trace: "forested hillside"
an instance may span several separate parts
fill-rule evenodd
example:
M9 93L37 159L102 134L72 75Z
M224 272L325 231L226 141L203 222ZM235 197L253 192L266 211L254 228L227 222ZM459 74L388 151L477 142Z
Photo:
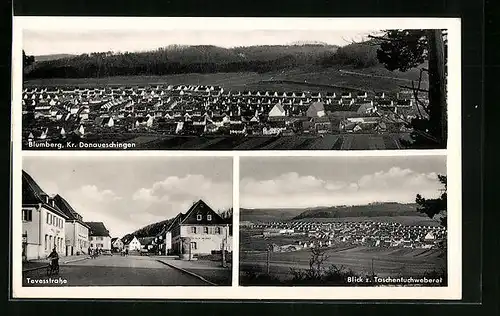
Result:
M417 211L416 204L404 204L392 202L386 203L374 203L366 205L344 206L336 206L306 210L292 219L297 220L307 218L330 218L353 217L369 217L392 216L411 216L420 215Z
M333 45L317 44L262 46L239 47L230 49L214 46L186 46L174 45L147 52L128 52L122 53L106 52L92 53L49 60L37 61L25 70L25 79L48 78L92 78L118 76L147 75L162 75L192 73L243 72L255 72L260 73L293 68L306 65L319 65L323 67L329 67L335 65L352 65L356 67L368 67L376 64L376 46L357 43L339 48Z

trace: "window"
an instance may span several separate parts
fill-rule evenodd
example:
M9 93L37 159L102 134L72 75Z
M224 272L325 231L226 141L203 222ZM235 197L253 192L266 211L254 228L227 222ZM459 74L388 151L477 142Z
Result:
M49 218L50 214L48 212L46 215L46 223L49 224Z
M208 215L207 216L207 220L210 221L212 220L212 215L210 214Z
M197 243L195 242L191 242L191 248L192 250L196 250L197 248Z
M196 234L196 227L191 227L191 233Z
M52 236L49 236L49 247L52 248L53 246Z
M200 221L202 220L202 215L200 214L197 215L197 220Z
M209 228L208 227L204 227L204 233L207 234L208 234L209 230Z
M45 250L47 250L48 246L48 236L46 233L45 238Z
M217 234L221 234L221 227L217 227Z
M32 210L28 209L23 209L22 211L23 221L32 221Z

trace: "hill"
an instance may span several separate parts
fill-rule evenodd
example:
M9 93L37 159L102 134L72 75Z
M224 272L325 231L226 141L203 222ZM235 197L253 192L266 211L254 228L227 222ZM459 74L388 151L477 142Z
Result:
M290 220L304 212L304 208L298 209L248 209L240 208L240 221L246 221L255 223L258 222L262 222L285 221Z
M282 69L287 69L302 65L314 63L325 54L334 54L338 47L331 45L306 44L304 45L290 45L256 46L229 48L224 48L211 45L200 45L194 46L172 45L151 51L133 53L129 52L122 53L104 52L85 54L56 59L37 62L26 72L26 79L41 78L89 78L115 76L144 75L161 75L187 73L247 72L267 72Z
M164 226L169 226L173 219L174 218L170 219L169 219L151 224L143 227L137 230L122 237L122 239L126 239L131 236L136 236L137 238L146 237L150 237L158 235L162 230Z
M34 56L35 60L35 62L41 62L55 60L66 58L70 58L75 56L76 55L68 54L51 54L47 55L42 55Z
M397 217L413 217L422 217L422 220L427 219L427 217L417 212L417 204L406 204L390 202L384 203L374 203L366 205L343 206L320 207L301 209L240 209L240 221L244 221L256 223L263 222L302 220L307 221L312 220L331 219L354 218L372 218L376 217L380 218Z
M121 239L126 239L131 236L136 236L137 238L146 237L150 237L158 235L162 231L164 227L169 227L172 222L174 218L169 219L165 220L147 225L133 232L127 234ZM233 215L233 211L231 207L230 209L217 213L229 223L232 223Z
M310 218L332 218L355 217L371 217L394 216L410 216L418 215L416 204L404 204L392 202L385 203L374 203L366 205L344 206L337 206L322 208L309 209L294 217L293 220L298 220Z

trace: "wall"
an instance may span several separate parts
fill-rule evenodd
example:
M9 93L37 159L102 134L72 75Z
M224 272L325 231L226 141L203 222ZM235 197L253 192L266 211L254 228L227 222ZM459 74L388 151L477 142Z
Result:
M41 211L41 246L42 257L48 256L52 250L55 245L56 249L60 256L65 256L65 238L66 240L65 231L65 220L61 216L57 215L48 209L42 206ZM49 215L52 220L47 224L47 218ZM62 222L62 225L57 225Z
M66 222L65 227L65 243L67 250L67 255L71 255L76 252L75 245L75 223L71 222Z
M228 232L228 228L224 225L208 225L204 226L190 225L182 225L180 230L181 230L180 236L177 236L172 239L173 249L178 252L179 251L180 237L189 237L191 240L191 242L196 242L196 249L192 249L192 254L209 254L213 250L221 250L222 242L227 233L228 239L227 243L231 243ZM221 234L215 233L217 227L220 227ZM205 226L209 228L209 233L205 233L204 230ZM192 233L192 228L196 226L196 233Z
M134 239L129 243L128 248L129 251L139 250L141 249L141 245L139 241L135 239Z
M89 245L89 229L80 223L79 222L75 222L75 232L76 242L75 244L76 252L82 252L87 253Z
M104 250L111 250L111 237L107 236L90 236L90 246L92 249L96 249L98 248Z
M27 234L26 256L28 260L36 259L40 258L42 254L41 250L40 227L40 211L35 207L24 207L21 209L31 210L32 214L32 221L22 221L22 230L23 234ZM22 216L22 213L19 215Z

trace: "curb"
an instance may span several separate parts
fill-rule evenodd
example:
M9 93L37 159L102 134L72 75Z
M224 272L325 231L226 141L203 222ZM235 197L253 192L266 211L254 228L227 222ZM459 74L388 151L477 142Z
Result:
M86 260L91 258L89 257L85 257L83 258L78 258L62 262L62 264L65 264L75 262Z
M22 273L34 271L47 268L47 265L49 264L44 265L39 267L29 268L31 269L22 270ZM79 258L66 261L65 261L60 264L65 264L90 259L90 257L87 257L83 258Z
M212 282L207 280L199 275L192 272L176 266L168 263L164 261L156 259L158 260L155 260L170 267L197 278L209 284L214 286L218 286L218 284Z

